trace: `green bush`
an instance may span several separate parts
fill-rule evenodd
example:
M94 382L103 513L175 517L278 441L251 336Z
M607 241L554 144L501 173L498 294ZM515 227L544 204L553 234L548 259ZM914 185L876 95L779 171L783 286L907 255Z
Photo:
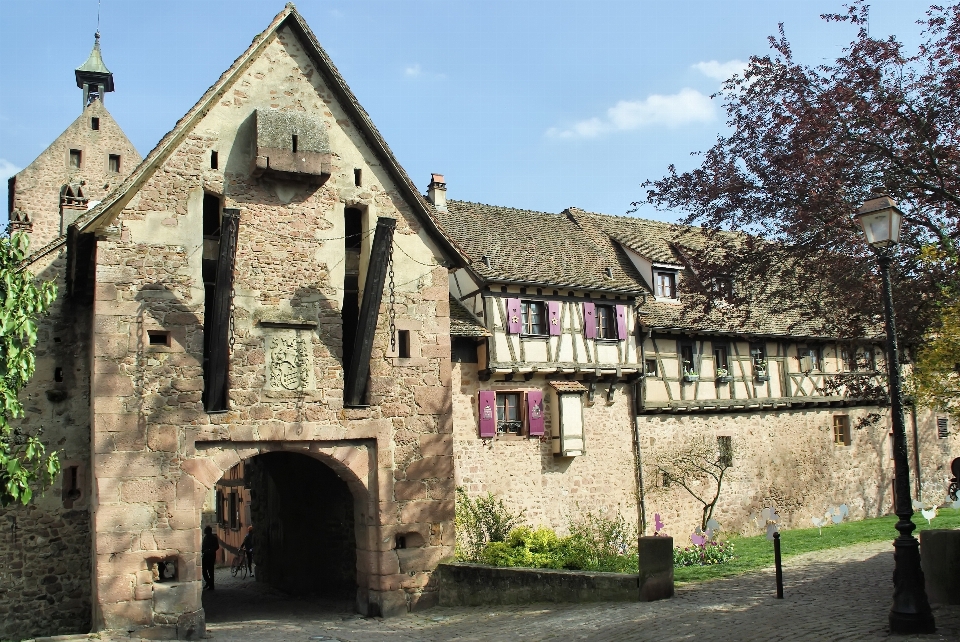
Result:
M457 536L456 557L459 561L482 562L485 547L490 543L504 542L511 531L522 523L523 511L514 514L507 508L502 499L497 499L492 493L471 500L463 487L456 488L455 524Z
M551 530L543 527L534 530L526 526L513 529L505 542L492 542L487 544L482 553L482 562L490 565L508 567L549 568L557 569L564 568L567 555L566 538L560 538Z
M704 544L704 546L674 547L674 567L695 566L703 566L721 564L732 559L734 555L734 545L729 542L711 541Z

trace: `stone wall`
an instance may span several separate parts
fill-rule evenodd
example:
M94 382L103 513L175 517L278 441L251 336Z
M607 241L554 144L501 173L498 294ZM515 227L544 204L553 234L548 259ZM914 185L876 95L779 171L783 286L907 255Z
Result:
M32 635L86 632L91 627L90 522L91 483L90 479L89 354L86 338L90 331L91 308L67 297L65 279L66 252L62 251L45 257L28 268L40 279L55 281L59 290L49 316L39 320L35 375L19 395L25 410L24 418L10 422L26 434L39 434L49 450L58 452L63 471L44 492L35 494L28 507L11 506L0 509L0 639Z
M143 159L100 101L96 100L86 107L83 112L56 140L29 165L16 175L13 208L27 214L32 222L31 245L33 249L38 249L65 232L65 226L86 210L86 205L65 212L66 222L61 220L60 197L62 187L66 184L80 185L85 198L98 201L119 185L126 176ZM81 164L79 168L70 167L69 152L72 148L81 151ZM109 154L120 155L120 172L110 172L108 164ZM92 130L91 118L99 118L99 130Z
M305 451L327 463L347 484L355 497L358 609L388 615L437 602L432 568L453 551L453 471L449 416L449 310L446 268L439 267L439 254L366 141L355 129L294 33L283 29L268 39L198 120L171 145L171 150L146 177L99 242L95 310L93 406L97 502L94 525L96 585L94 626L110 628L172 623L169 614L157 611L150 568L157 559L176 559L182 589L179 612L200 612L199 530L203 500L226 469L256 454L281 450ZM373 231L378 216L396 218L394 267L397 323L412 333L415 353L403 359L389 355L388 297L383 298L373 347L367 408L343 408L342 324L339 309L343 296L344 208L361 209L364 231ZM228 411L208 414L201 404L204 300L201 272L203 252L202 207L204 193L221 196L224 207L240 208ZM252 178L251 118L255 109L305 111L325 124L333 153L330 176L323 184ZM304 357L292 389L276 383L273 370L290 361L280 353L291 348ZM147 333L169 332L169 345L150 345ZM396 534L420 545L397 552ZM367 236L361 257L361 283L372 239ZM210 151L219 151L219 169L210 167ZM355 169L361 169L363 184L357 187Z

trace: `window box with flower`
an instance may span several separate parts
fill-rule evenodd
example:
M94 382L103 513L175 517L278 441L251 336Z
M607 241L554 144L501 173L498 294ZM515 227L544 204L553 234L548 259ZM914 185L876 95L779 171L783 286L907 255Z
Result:
M733 381L733 377L727 368L721 367L716 368L716 383L720 384L724 384L729 383Z

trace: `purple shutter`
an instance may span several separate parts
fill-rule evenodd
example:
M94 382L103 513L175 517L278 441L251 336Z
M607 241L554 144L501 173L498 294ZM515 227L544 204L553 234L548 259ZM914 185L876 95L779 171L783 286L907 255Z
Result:
M561 323L560 302L554 301L547 302L548 310L549 335L553 336L557 336L561 335Z
M521 304L520 299L508 298L507 301L507 318L506 322L507 332L510 334L520 334L522 330Z
M480 391L478 398L479 433L481 438L493 438L496 434L497 415L496 400L496 393L493 391Z
M595 303L591 302L583 302L584 330L584 338L595 339L596 337L597 325L595 311Z
M616 308L618 340L625 340L627 336L626 306L622 305L617 305Z
M543 395L542 391L536 390L526 392L529 436L544 436L544 412Z

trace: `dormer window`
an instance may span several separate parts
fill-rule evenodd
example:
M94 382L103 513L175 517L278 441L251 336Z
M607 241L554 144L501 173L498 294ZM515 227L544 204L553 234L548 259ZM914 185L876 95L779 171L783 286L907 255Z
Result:
M734 292L733 281L730 277L713 277L710 282L710 293L717 299L726 301L732 299Z
M677 299L677 273L674 271L659 270L654 272L655 290L655 294L657 298L670 299Z

